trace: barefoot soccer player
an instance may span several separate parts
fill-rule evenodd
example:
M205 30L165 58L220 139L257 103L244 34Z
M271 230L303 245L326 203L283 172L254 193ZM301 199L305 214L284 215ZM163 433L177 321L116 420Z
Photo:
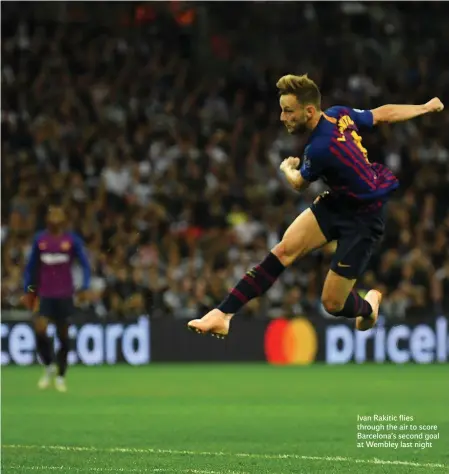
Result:
M83 284L80 296L89 288L90 280L90 267L80 238L74 234L64 230L66 219L63 209L58 206L50 206L47 215L47 230L36 234L29 259L25 269L25 292L24 303L33 313L33 321L37 342L37 349L41 359L45 366L45 371L38 384L39 388L44 389L48 387L54 378L55 388L62 393L66 391L65 375L67 368L67 358L69 350L68 320L74 311L73 297L75 292L72 277L72 263L76 257L81 264L83 271ZM55 324L58 338L60 342L60 348L56 358L57 368L53 365L53 359L51 342L46 333L49 320Z
M189 328L199 333L210 333L221 338L228 334L231 319L248 301L265 293L288 266L301 257L331 241L336 241L337 245L330 269L325 280L321 298L324 308L332 315L355 319L356 328L363 331L373 327L377 320L382 294L372 288L363 299L353 288L356 281L363 273L370 259L374 247L384 233L386 204L391 194L399 185L398 180L386 166L370 162L359 131L381 123L392 123L408 120L424 114L443 111L444 106L437 97L422 105L385 105L373 110L360 110L342 106L334 106L322 112L321 107L321 94L316 84L306 76L287 75L278 80L281 112L280 119L290 134L309 132L300 168L300 159L295 157L285 158L280 167L293 188L300 191L308 187L311 182L321 179L331 189L315 200L311 207L298 216L286 231L282 239L271 251L261 263L246 273L219 306L200 319L193 320L188 323Z

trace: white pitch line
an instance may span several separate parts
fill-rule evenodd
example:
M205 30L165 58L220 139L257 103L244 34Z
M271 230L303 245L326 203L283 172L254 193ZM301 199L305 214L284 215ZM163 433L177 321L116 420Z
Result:
M188 455L194 456L235 457L257 459L289 459L318 461L339 462L346 462L360 464L405 466L423 468L449 469L449 465L437 463L421 463L409 461L398 461L382 460L377 458L367 459L359 459L347 457L335 456L312 456L293 454L271 454L249 453L235 453L198 451L149 448L121 448L117 447L113 448L88 447L76 446L61 446L55 445L51 446L25 445L2 445L2 449L30 449L81 452L98 452L121 453L149 454ZM226 473L231 474L231 470Z
M91 467L80 468L68 466L34 466L10 465L6 467L11 470L28 471L61 471L65 472L69 471L76 472L105 473L165 473L188 474L249 474L242 471L214 471L210 470L188 469L179 470L168 468L167 469L159 468L150 469L144 468L113 468Z

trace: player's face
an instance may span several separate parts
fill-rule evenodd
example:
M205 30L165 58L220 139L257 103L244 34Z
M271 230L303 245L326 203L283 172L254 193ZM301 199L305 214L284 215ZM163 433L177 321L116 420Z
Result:
M287 94L280 97L281 114L280 119L283 123L290 134L294 134L303 133L308 130L308 124L314 112L310 110L310 106L304 106L300 104L295 96L291 94Z
M65 215L63 209L60 207L52 206L48 209L47 218L47 224L51 227L55 228L62 226L65 220Z

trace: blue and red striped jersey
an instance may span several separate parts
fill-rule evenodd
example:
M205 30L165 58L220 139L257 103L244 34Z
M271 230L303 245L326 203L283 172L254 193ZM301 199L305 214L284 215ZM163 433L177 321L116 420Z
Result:
M368 152L363 146L359 130L373 127L373 116L371 111L354 109L343 106L335 106L326 110L322 116L317 126L312 132L305 147L303 159L300 170L302 177L306 180L312 182L321 178L334 194L353 199L362 203L382 203L389 194L399 186L399 181L389 168L379 163L371 163L368 158Z
M82 289L85 290L89 288L91 271L88 260L85 252L83 243L80 237L72 232L68 232L57 235L52 235L48 231L44 231L37 234L34 240L29 258L25 269L24 282L25 292L28 292L30 286L36 286L35 290L37 295L41 297L54 298L67 298L73 296L74 291L74 287L72 275L72 265L74 260L78 259L81 264L83 271L83 284Z

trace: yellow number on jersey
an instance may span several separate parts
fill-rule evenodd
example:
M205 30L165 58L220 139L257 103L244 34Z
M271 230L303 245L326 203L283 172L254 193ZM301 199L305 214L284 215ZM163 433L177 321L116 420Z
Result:
M367 149L363 147L362 142L362 138L356 131L352 131L351 135L357 148L362 152L367 163L370 164L370 162L368 159L368 154Z
M344 134L348 127L355 124L349 116L345 115L339 119L338 123L338 127L339 131L342 136L336 139L337 141L346 142L346 137ZM368 158L368 154L367 149L363 147L362 142L362 138L355 130L350 133L354 142L357 147L362 153L367 163L370 164Z

